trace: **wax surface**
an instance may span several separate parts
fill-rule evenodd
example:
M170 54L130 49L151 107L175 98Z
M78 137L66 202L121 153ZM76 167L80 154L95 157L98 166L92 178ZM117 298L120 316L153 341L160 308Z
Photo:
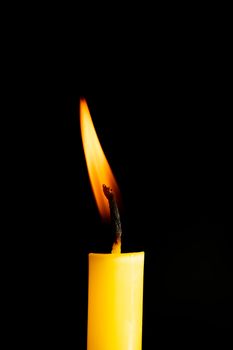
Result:
M89 253L88 304L88 321L87 350L141 350L142 344L142 327L143 305L143 286L144 264L144 252L136 253L108 254L97 254Z

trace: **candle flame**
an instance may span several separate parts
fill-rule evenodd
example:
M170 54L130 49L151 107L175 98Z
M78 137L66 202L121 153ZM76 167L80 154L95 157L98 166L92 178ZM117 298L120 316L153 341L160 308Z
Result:
M103 190L103 186L104 184L112 189L116 197L119 198L120 194L118 186L114 176L109 165L100 143L94 127L88 106L85 99L80 99L80 124L83 147L90 181L91 185L98 209L103 219L110 219L110 214L109 205L108 201L104 195Z

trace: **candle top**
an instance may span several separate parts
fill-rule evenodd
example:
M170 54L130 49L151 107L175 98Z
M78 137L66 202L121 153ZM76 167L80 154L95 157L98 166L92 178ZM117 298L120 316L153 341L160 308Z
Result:
M93 256L103 258L111 258L113 259L119 257L128 257L133 256L131 257L138 256L144 256L145 252L143 251L139 251L141 252L135 252L119 253L113 253L115 254L109 253L89 253L89 256Z

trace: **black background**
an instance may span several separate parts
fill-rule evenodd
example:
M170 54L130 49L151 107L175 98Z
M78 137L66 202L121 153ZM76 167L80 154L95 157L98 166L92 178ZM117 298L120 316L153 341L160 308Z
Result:
M81 22L79 30L75 29L76 20L70 18L71 26L51 27L41 39L41 25L26 45L29 51L22 65L17 61L20 73L15 88L23 97L20 107L23 115L24 107L30 116L25 127L27 138L20 138L24 149L14 150L20 159L16 167L20 195L16 198L21 210L17 222L23 234L15 239L15 246L21 245L20 257L24 262L23 274L21 267L18 288L26 299L24 306L20 306L26 316L26 326L20 336L30 333L32 337L31 344L57 344L67 348L86 349L88 252L110 252L113 239L109 225L101 221L91 190L81 142L79 123L79 98L84 97L87 101L99 139L120 187L123 203L120 209L123 229L122 251L145 251L145 262L143 332L143 349L161 349L168 346L188 347L195 346L212 346L218 341L221 346L230 339L232 328L232 265L231 180L230 168L231 164L230 93L230 55L227 22L223 28L216 19L212 22L206 21L211 17L207 12L203 18L170 21L165 17L159 23L157 17L145 18L130 16L112 23L112 17L97 30L96 24L88 28ZM86 11L85 16L79 13L78 20L88 18ZM21 43L19 52L25 52Z

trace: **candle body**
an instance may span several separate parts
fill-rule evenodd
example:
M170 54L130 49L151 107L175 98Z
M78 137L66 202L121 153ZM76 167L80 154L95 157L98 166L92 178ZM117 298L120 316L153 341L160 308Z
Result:
M144 264L144 252L136 253L110 254L89 254L88 281L88 313L87 350L141 350L142 344L142 327L143 305L143 286Z

